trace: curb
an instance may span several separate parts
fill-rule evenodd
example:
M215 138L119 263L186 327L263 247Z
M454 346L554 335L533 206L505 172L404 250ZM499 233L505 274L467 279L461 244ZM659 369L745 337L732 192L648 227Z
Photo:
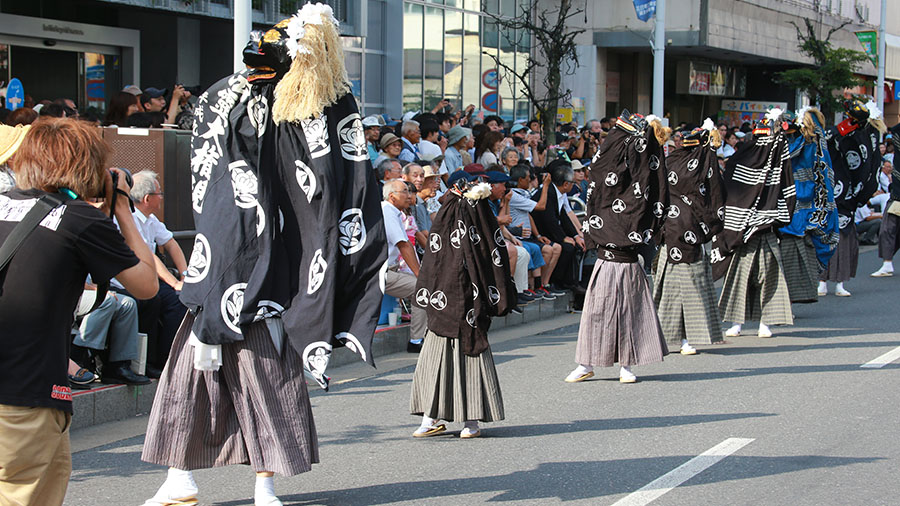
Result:
M77 429L125 419L149 413L156 391L157 381L153 380L152 384L140 386L118 385L101 385L91 390L73 391L73 414L71 428ZM492 319L491 329L495 330L524 324L563 314L569 311L571 295L566 295L551 301L534 301L524 306L522 315L510 314L505 317ZM374 358L405 351L409 336L409 324L403 324L398 326L378 328L373 339L372 352ZM328 368L334 368L360 361L357 354L345 348L334 349Z

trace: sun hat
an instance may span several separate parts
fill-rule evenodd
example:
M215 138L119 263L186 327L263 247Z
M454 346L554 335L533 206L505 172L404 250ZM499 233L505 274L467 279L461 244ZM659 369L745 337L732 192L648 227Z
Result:
M391 144L395 142L401 141L401 139L392 133L387 133L382 137L379 145L381 150L383 150Z
M448 145L452 146L459 142L460 140L464 138L472 135L472 131L473 130L456 125L449 130L448 137Z
M5 163L17 150L20 146L31 126L32 125L18 125L14 127L4 125L0 125L0 164Z

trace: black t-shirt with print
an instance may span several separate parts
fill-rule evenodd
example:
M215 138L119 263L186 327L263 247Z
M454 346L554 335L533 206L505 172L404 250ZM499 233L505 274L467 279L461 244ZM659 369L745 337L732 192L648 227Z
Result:
M0 404L56 408L68 412L72 412L71 393L67 380L68 350L74 311L88 273L96 281L106 281L123 270L137 264L138 259L126 244L110 218L83 201L75 200L53 210L23 243L8 266L0 298ZM44 193L38 190L16 190L0 195L0 242L5 241L13 229Z

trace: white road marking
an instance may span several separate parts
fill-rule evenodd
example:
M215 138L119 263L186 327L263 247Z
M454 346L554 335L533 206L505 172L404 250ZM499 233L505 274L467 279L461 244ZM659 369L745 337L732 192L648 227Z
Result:
M728 456L734 453L755 440L751 438L730 438L717 445L662 476L613 504L613 506L645 506Z
M878 357L873 360L862 365L861 368L880 368L900 358L900 345L898 347Z

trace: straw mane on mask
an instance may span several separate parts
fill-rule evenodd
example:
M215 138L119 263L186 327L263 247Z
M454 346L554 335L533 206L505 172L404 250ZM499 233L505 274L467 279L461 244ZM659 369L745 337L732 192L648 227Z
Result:
M333 104L350 90L349 81L344 64L344 55L336 23L329 9L305 13L312 4L307 4L289 23L288 34L298 37L291 46L294 51L290 68L276 86L273 110L273 119L276 124L283 122L294 122L319 116L326 107ZM300 22L299 28L294 26Z

